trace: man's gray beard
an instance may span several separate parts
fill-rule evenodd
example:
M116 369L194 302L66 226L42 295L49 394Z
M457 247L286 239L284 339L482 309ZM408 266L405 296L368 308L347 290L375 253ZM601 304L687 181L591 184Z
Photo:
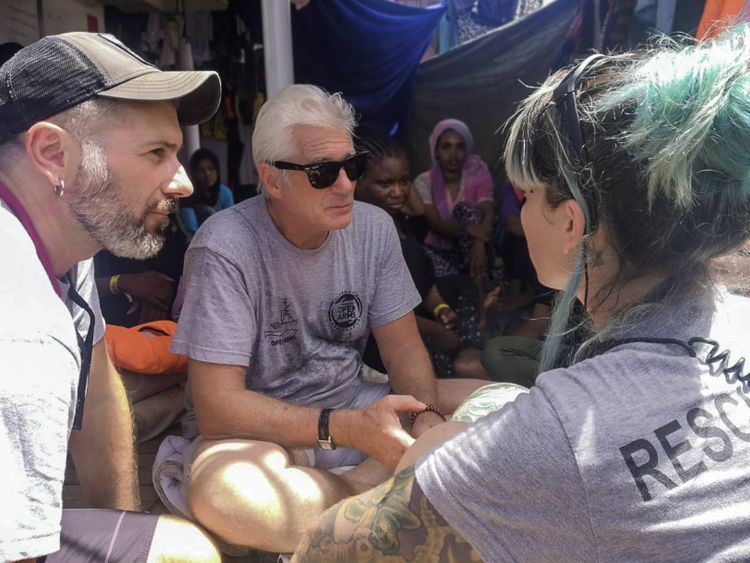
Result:
M144 226L149 209L143 211L142 216L135 215L124 197L123 188L115 183L109 168L105 152L102 147L91 141L83 141L82 146L82 162L76 178L76 188L71 194L69 202L70 209L92 238L104 248L117 256L141 260L149 258L157 254L161 248L165 238L162 233L149 233Z

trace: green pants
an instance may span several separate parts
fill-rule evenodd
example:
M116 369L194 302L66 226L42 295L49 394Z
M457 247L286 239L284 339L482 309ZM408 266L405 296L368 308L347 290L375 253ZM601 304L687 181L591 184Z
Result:
M521 336L501 336L490 339L483 348L480 359L482 365L494 381L514 383L529 388L534 385L539 369L539 363L543 345L543 341Z

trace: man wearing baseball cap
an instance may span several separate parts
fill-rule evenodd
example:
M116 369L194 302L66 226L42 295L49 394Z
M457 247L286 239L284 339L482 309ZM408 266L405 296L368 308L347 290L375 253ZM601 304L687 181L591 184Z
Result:
M0 561L32 559L90 561L219 560L211 538L192 524L170 517L140 514L130 412L121 383L107 355L91 257L104 248L117 255L144 260L158 251L177 199L193 192L176 154L182 143L180 126L200 123L214 114L220 100L220 80L215 72L163 72L149 64L109 34L70 33L44 38L20 50L0 68L0 257L0 454L5 465L0 482ZM68 450L90 503L110 510L62 510L62 488Z

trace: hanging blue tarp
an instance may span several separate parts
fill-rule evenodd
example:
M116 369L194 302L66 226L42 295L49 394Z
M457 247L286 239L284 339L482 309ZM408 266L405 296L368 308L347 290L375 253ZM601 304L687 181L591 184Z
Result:
M341 92L355 107L360 117L359 121L384 133L403 130L407 122L415 84L416 70L445 9L440 5L430 8L414 8L383 0L314 0L301 10L292 13L295 82L316 84L331 92Z

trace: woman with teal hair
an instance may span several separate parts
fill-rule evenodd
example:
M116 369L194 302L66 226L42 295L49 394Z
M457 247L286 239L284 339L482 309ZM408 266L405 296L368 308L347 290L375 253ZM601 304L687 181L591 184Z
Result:
M556 72L522 104L510 127L504 156L509 178L527 196L521 217L540 282L560 290L536 385L497 409L484 398L478 405L493 411L462 429L437 427L413 446L424 456L407 451L401 470L390 482L334 508L299 553L339 549L349 541L361 554L370 549L416 561L421 553L430 560L553 561L750 560L750 372L750 299L730 294L713 280L711 260L737 251L750 237L750 28L742 26L716 40L692 46L678 46L666 41L648 52L590 57L567 71ZM574 299L585 305L590 336L571 356L561 354L558 343L569 327L569 313ZM463 421L483 414L471 397L457 412Z

